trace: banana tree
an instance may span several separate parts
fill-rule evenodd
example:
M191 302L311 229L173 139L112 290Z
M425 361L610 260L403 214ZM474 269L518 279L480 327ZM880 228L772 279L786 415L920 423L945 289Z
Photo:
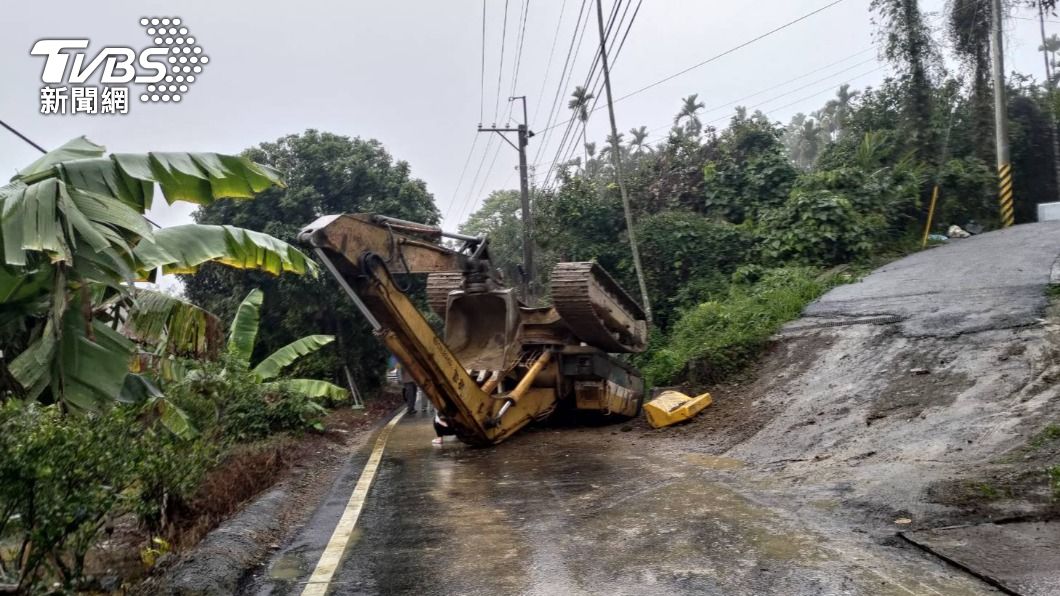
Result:
M191 357L197 360L214 360L220 355L217 316L179 298L155 292L139 291L135 305L131 309L122 328L122 334L148 349L146 360L152 363L141 368L152 368L158 377L166 381L178 381L185 377L185 372L178 367L167 370L166 366L173 362L171 356ZM346 389L322 380L280 377L283 370L303 357L313 353L334 341L333 335L308 335L277 350L253 366L251 361L259 329L263 292L255 288L242 301L230 324L227 339L223 348L229 364L249 371L258 382L275 384L283 388L310 396L343 399L349 395Z
M80 137L47 154L17 173L8 185L0 187L0 369L0 395L59 402L74 410L97 410L111 400L143 394L144 380L127 371L135 346L95 309L115 296L133 298L133 281L154 279L158 272L191 272L206 261L272 273L316 274L316 265L295 247L265 234L229 226L184 225L154 231L144 215L152 204L156 185L168 203L184 201L202 205L224 198L244 199L283 183L277 171L242 157L209 153L106 154L105 148Z
M348 396L347 390L323 380L299 378L278 378L283 369L300 359L333 342L335 338L331 335L309 335L295 341L277 350L262 360L257 365L251 366L251 359L258 332L263 294L260 289L254 289L244 299L238 308L230 326L227 347L227 354L236 365L246 367L260 381L274 384L292 391L314 397L326 397L334 399L342 399Z

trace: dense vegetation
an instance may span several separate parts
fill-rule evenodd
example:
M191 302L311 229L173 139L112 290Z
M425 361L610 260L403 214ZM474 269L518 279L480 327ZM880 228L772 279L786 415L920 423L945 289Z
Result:
M748 362L776 328L840 278L819 273L839 265L865 263L919 248L933 185L940 186L939 202L931 232L944 234L951 224L992 229L999 225L988 48L988 11L975 11L975 2L957 2L941 27L933 31L913 0L875 0L871 7L879 25L879 47L895 74L878 87L856 90L845 84L817 112L796 114L787 125L740 108L722 130L701 124L699 115L704 106L695 94L683 99L667 138L653 145L646 142L646 127L632 128L619 144L656 325L651 352L639 360L652 383L717 380ZM586 141L546 187L535 189L534 211L540 285L546 283L551 265L561 260L597 260L619 277L630 291L637 286L609 149L597 156L596 143ZM1035 220L1035 203L1057 199L1053 146L1053 80L1042 83L1017 73L1009 78L1008 101L1018 223ZM470 233L491 233L503 268L512 270L521 253L516 193L496 190L462 228ZM575 90L569 105L576 119L584 119L585 90ZM961 68L948 72L943 61L942 44L951 44ZM1060 39L1046 42L1053 63Z
M194 215L199 224L228 224L259 230L288 242L295 242L298 231L321 215L351 212L377 212L412 221L438 223L438 212L424 182L411 177L409 164L394 160L378 141L356 139L310 130L247 150L245 156L284 172L286 187L266 190L250 202L225 201L202 206ZM183 277L187 298L222 317L232 317L243 297L256 287L265 292L261 333L253 356L258 359L307 334L325 333L336 337L333 348L293 368L294 373L345 384L344 365L349 367L353 376L370 387L381 378L387 355L372 336L370 327L331 276L309 277L277 277L255 272L238 272L218 266L205 266L197 274Z
M382 376L385 353L335 282L291 244L300 228L324 213L373 212L434 224L439 214L426 185L377 141L309 131L250 148L241 156L206 154L105 155L103 148L79 138L26 167L0 193L0 582L26 590L56 585L62 590L99 589L85 574L86 553L121 520L133 519L151 538L172 538L174 519L191 509L207 475L236 450L320 427L325 405L343 396L348 374L369 387ZM637 288L620 195L613 179L613 156L622 161L655 319L650 351L636 359L651 383L710 384L738 372L757 355L775 330L832 285L849 280L859 266L918 248L933 185L941 189L933 232L944 232L952 224L998 226L987 15L976 0L954 0L945 22L932 29L914 0L872 0L881 51L896 74L877 88L855 90L842 84L820 110L794 116L786 125L740 108L724 129L703 125L698 96L684 98L666 139L651 144L645 126L598 146L582 133L575 159L557 166L555 178L533 192L539 288L560 260L597 260L630 288ZM1055 74L1043 82L1019 73L1009 78L1008 113L1011 122L1017 222L1033 221L1035 203L1057 197L1054 154ZM460 231L491 236L493 254L509 279L518 278L522 236L517 191L493 191ZM157 187L167 201L198 203L195 225L154 230L145 218ZM160 271L183 275L185 297L169 296L133 285ZM577 122L589 120L591 91L579 86L568 104ZM958 58L959 70L946 70L943 44ZM1060 38L1042 44L1054 67Z
M319 427L324 410L320 400L345 397L346 391L324 381L284 377L286 366L333 341L330 336L308 335L261 359L251 359L258 327L261 290L252 291L233 319L224 351L218 316L181 299L137 286L135 282L155 278L159 270L191 272L205 263L275 274L314 274L316 266L292 246L266 234L232 226L187 225L154 230L144 216L158 186L166 200L207 204L223 198L248 199L266 188L284 185L276 171L244 157L189 153L106 154L104 148L82 138L71 141L23 169L0 192L0 354L0 587L31 593L53 585L64 591L100 588L86 574L86 554L122 518L136 519L145 531L164 544L176 514L189 506L204 476L228 455L232 446L283 432Z

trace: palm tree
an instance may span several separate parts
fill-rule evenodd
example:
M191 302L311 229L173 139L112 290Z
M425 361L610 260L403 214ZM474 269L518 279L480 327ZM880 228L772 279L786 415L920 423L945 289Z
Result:
M675 117L674 122L675 125L680 125L681 121L685 120L685 130L689 136L697 137L702 132L702 124L698 116L698 112L706 106L701 102L697 101L698 94L693 94L682 99L683 103L681 109Z
M808 169L811 167L819 151L820 145L820 136L821 130L817 123L811 118L804 120L800 129L796 140L796 151L791 157L799 166Z
M583 146L585 154L585 162L583 171L591 175L595 170L596 142L585 142Z
M572 94L572 98L568 103L568 108L575 112L575 116L582 124L583 145L587 147L586 126L589 116L589 111L588 107L589 101L593 99L594 95L582 86L577 86ZM588 152L586 152L586 165L588 165L589 157Z
M632 137L629 145L635 155L639 155L645 152L651 152L651 147L645 143L649 133L645 125L640 127L629 130Z
M611 154L613 147L618 147L619 159L623 156L624 151L622 146L623 134L618 132L617 139L612 135L607 135L606 144L600 152L601 157Z
M832 121L829 128L833 136L833 140L837 140L842 136L846 123L846 118L849 113L851 105L853 99L857 97L860 93L859 91L849 91L850 85L844 82L839 88L835 99L829 101L826 105L826 110L830 111L832 117Z

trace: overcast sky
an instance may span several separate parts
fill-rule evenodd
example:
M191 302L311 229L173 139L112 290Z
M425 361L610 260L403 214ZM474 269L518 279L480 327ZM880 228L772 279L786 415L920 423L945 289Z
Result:
M544 131L582 0L509 0L503 70L500 66L505 0L486 0L485 89L481 84L483 2L479 0L359 1L280 0L237 1L67 0L5 5L0 67L0 117L46 148L82 134L113 151L177 150L231 152L309 128L380 140L395 157L410 162L414 176L424 179L452 230L491 189L518 186L516 151L480 134L465 175L460 178L483 111L485 124L504 124L518 47L520 11L530 1L515 95L528 95L531 130ZM643 125L663 135L684 96L696 92L709 109L702 118L723 126L737 99L785 123L795 112L817 110L843 81L860 88L881 81L887 71L876 59L868 0L846 0L778 33L616 104L617 123L622 131ZM142 104L134 99L128 116L40 115L41 59L28 53L39 38L89 38L91 51L105 45L141 48L150 44L138 22L143 16L180 17L211 60L180 104ZM645 0L613 69L613 89L617 98L687 68L827 4L833 0L761 0L756 2ZM1007 26L1007 69L1041 75L1037 21L1010 19ZM574 62L572 80L560 90L559 121L570 117L565 105L571 90L585 79L598 41L594 11ZM0 129L0 174L7 176L36 158L36 150ZM554 157L562 127L531 139L530 157L541 180ZM163 225L188 222L192 205L158 206L150 216ZM608 126L606 111L597 111L589 123L589 137L601 142ZM921 0L933 24L943 20L944 0ZM1047 23L1049 33L1060 31L1060 23ZM613 0L604 0L605 16Z

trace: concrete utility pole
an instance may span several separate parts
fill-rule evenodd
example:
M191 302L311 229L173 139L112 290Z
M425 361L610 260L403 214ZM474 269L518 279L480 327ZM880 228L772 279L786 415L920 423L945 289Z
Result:
M611 131L612 159L616 182L619 187L622 200L628 235L632 252L633 260L647 322L650 326L652 322L652 312L639 252L638 245L636 241L630 204L623 177L619 142L613 103L606 44L606 37L603 21L602 0L596 0L600 45L601 60Z
M523 226L523 278L520 285L523 299L527 305L532 305L534 294L533 282L534 276L532 219L530 210L529 193L528 168L526 153L529 138L535 135L528 129L526 101L526 96L509 97L509 101L522 100L524 120L517 128L483 128L480 124L478 132L495 132L518 151L519 156L521 206L521 214ZM517 132L517 144L513 143L503 133Z
M1002 40L1002 13L1001 0L991 0L992 4L991 50L995 108L995 126L999 183L999 195L1001 222L1003 228L1014 224L1012 184L1012 177L1008 139L1008 123Z

